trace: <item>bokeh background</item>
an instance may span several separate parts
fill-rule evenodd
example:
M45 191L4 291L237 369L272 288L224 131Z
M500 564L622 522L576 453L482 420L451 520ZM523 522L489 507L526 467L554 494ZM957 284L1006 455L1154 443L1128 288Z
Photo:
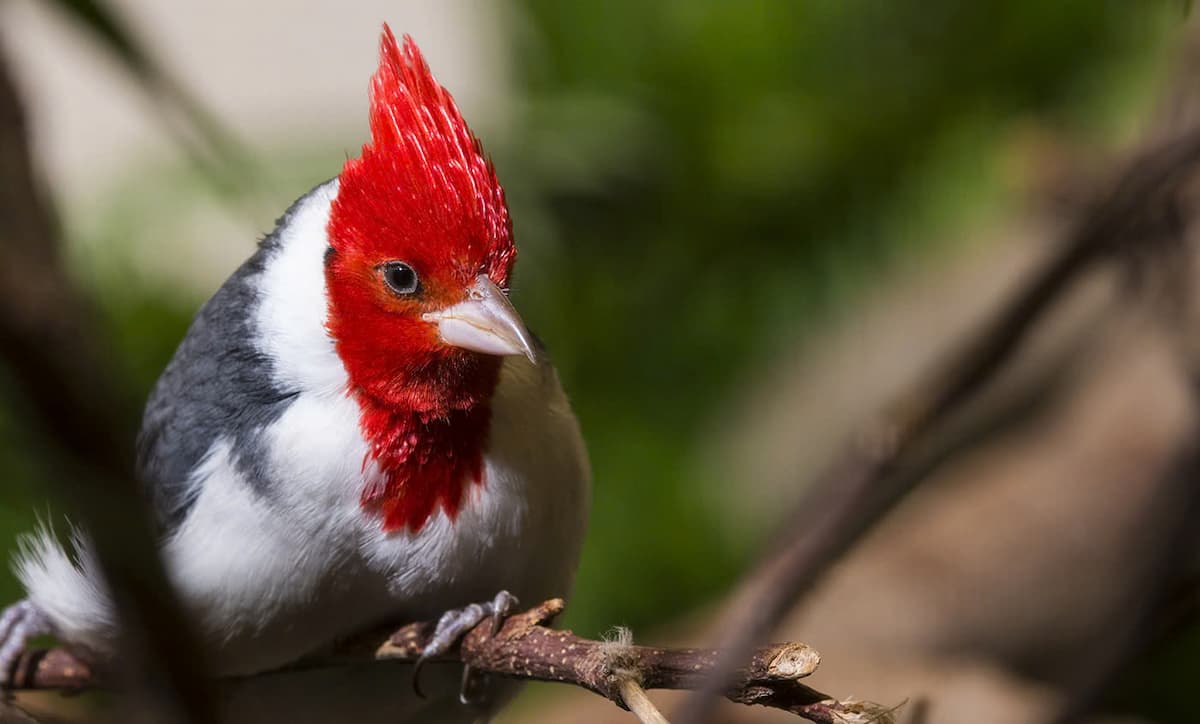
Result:
M0 45L26 105L39 172L58 209L71 271L102 311L103 334L119 361L120 379L94 381L145 395L200 304L241 261L291 200L336 173L366 138L366 92L381 22L413 35L489 150L508 193L521 254L513 298L549 347L585 430L596 478L591 529L566 624L589 636L626 624L643 640L699 642L708 636L724 596L768 542L812 475L849 429L934 361L1043 256L1095 172L1150 133L1191 31L1186 3L1010 0L974 2L559 2L543 0L330 3L109 1L153 59L237 140L247 165L199 166L187 151L194 135L91 32L49 0L0 2ZM1122 562L1151 518L1152 473L1193 424L1177 378L1145 339L1145 324L1085 299L1047 337L1027 367L1056 369L1056 395L1024 406L1020 419L946 458L931 483L842 564L780 637L808 640L826 655L818 688L892 704L933 693L933 721L1039 721L1077 658L1087 656L1122 585ZM18 534L62 506L48 497L46 448L23 423L21 393L0 371L0 545L12 551ZM1200 639L1193 630L1149 651L1107 704L1113 715L1159 721L1191 721ZM606 702L546 686L530 688L509 721L629 718ZM8 571L0 571L0 596L11 601L21 594Z

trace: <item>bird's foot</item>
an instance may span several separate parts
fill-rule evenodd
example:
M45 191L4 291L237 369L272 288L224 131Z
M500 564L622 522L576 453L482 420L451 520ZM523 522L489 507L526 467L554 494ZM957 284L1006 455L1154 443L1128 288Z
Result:
M7 607L0 616L0 689L7 690L10 684L14 666L30 640L38 636L54 634L53 627L48 617L29 599L24 599Z
M493 636L498 633L505 619L518 611L519 600L507 591L501 590L491 601L471 604L463 608L446 611L438 621L433 635L415 664L413 676L414 692L423 697L419 682L420 671L426 661L446 653L468 632L488 617L492 619L491 632ZM473 700L469 693L475 682L471 666L464 665L460 699L465 704L472 704Z

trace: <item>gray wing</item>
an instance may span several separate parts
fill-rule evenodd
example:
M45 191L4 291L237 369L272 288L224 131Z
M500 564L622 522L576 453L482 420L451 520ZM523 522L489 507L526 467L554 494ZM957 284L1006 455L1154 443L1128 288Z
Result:
M137 442L137 471L161 532L170 532L186 518L199 492L199 483L192 474L218 439L227 438L233 447L235 461L251 485L257 488L267 485L260 440L262 430L281 415L299 391L281 388L272 373L271 362L256 346L254 320L259 303L257 282L268 259L278 246L280 234L307 195L296 202L279 221L275 231L263 240L258 249L201 308L174 356L150 393Z
M137 443L138 473L160 528L168 532L184 520L200 490L191 474L218 439L229 437L235 451L245 452L257 447L257 433L281 413L294 393L277 388L272 380L269 361L253 344L251 320L258 301L253 281L261 271L261 251L240 267L202 308L148 399Z

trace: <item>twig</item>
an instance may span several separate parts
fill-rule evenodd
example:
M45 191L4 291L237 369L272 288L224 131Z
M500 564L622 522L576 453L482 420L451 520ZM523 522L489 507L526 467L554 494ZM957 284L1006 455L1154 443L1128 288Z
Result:
M776 546L743 583L722 646L729 658L718 665L712 681L689 699L677 720L693 724L707 720L715 699L731 679L736 666L831 565L902 498L918 486L922 479L895 475L909 455L926 444L937 430L998 375L1049 310L1102 261L1167 248L1180 237L1176 197L1200 164L1200 131L1193 130L1136 157L1109 192L1084 215L1062 248L952 360L852 439L811 487L785 525L789 539Z
M642 724L670 724L649 698L643 688L632 678L622 679L619 685L620 693L625 706L636 716Z
M721 656L719 651L707 649L666 649L584 639L568 631L551 629L545 626L565 608L562 599L552 599L508 619L496 637L490 637L490 626L481 625L465 636L454 658L479 670L513 678L572 684L585 688L626 707L620 683L634 677L643 689L691 689L702 685ZM803 643L782 643L755 650L737 670L733 683L722 693L728 700L743 704L757 704L786 710L817 722L833 721L843 703L798 682L813 672L819 663L819 654ZM401 627L377 652L377 657L415 661L433 632L433 621Z
M488 620L465 634L460 645L439 660L462 661L478 671L516 679L563 683L582 687L607 698L623 708L631 708L629 680L642 689L687 689L701 686L709 677L722 652L708 649L669 649L584 639L568 631L551 629L547 625L566 607L562 599L552 599L507 619L494 637ZM885 712L877 706L859 702L841 702L799 682L817 669L820 658L817 652L803 643L781 643L755 650L736 672L735 681L722 693L732 702L778 708L822 724L868 719L864 712ZM107 686L105 674L63 649L25 652L17 662L11 677L13 691L50 689L72 691ZM431 638L436 622L429 621L405 625L388 636L382 645L364 646L365 638L345 646L334 655L305 661L292 668L301 669L349 664L368 658L416 662Z

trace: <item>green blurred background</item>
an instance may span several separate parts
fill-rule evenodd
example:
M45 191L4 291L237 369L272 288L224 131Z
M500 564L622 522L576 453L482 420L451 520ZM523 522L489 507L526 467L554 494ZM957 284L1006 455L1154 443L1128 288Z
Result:
M503 123L473 118L508 190L520 251L514 297L530 325L547 342L585 430L595 474L594 510L568 624L589 636L621 623L642 631L715 603L744 570L778 521L744 517L738 497L764 494L717 460L727 414L779 359L803 354L895 269L959 253L963 239L1022 202L1018 150L1030 134L1068 140L1071 147L1099 153L1136 139L1182 34L1187 8L1176 2L995 0L976 2L723 2L610 0L603 3L506 2L489 32L502 35L511 91ZM220 195L193 164L152 155L129 158L127 168L84 202L61 197L73 269L99 302L128 387L144 395L173 350L206 291L177 282L187 263L166 278L147 272L143 257L152 248L171 259L173 232L202 206L217 207L265 232L288 201L339 170L340 158L362 142L361 128L325 128L311 134L299 120L271 141L250 143L257 170L254 201ZM38 444L23 427L18 394L5 382L0 407L0 535L6 547L56 505L45 499ZM7 601L21 595L10 574L2 572L0 592ZM132 2L123 9L134 27L145 33ZM369 68L343 82L363 89ZM230 241L248 255L254 236ZM365 97L347 116L365 118ZM438 70L437 53L414 31ZM263 59L287 66L281 51ZM785 511L791 498L766 505ZM400 33L404 21L385 16Z

